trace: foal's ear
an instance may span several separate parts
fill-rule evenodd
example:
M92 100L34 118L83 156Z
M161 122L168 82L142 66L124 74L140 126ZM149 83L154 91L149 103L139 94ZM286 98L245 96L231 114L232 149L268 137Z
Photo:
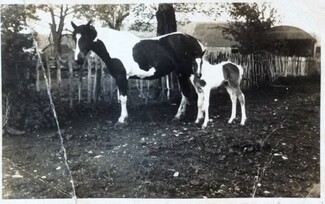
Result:
M71 24L74 29L78 28L77 27L71 20Z
M205 49L201 54L201 59L203 57L206 51Z

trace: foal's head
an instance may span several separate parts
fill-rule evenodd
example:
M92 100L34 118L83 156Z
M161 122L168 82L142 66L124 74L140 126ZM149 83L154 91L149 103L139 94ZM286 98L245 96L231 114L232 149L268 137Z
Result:
M75 42L76 46L75 50L74 59L80 65L84 63L85 58L87 54L91 49L92 44L97 35L97 33L94 27L90 25L91 21L90 21L85 25L76 26L72 21L71 24L74 29L73 34L73 38Z
M195 58L195 61L192 66L194 75L199 78L202 76L202 71L203 59L204 53L205 55L205 50L204 50L201 55L200 57Z

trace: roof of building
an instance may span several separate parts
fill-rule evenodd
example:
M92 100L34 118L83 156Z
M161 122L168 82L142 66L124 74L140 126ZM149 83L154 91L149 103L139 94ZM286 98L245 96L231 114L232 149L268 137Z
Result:
M282 26L277 26L273 27L266 31L265 32L265 38L271 40L311 40L316 41L310 34L303 30L299 28L293 26L281 25Z

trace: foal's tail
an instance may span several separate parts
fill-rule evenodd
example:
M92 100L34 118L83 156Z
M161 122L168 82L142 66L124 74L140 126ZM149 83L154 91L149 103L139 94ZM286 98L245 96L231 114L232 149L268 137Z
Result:
M241 81L243 74L243 67L241 65L237 65L239 72L239 83Z
M240 65L231 61L228 59L228 63L229 62L233 64L237 67L239 71L239 75L240 79L239 79L240 81L243 75L243 67Z

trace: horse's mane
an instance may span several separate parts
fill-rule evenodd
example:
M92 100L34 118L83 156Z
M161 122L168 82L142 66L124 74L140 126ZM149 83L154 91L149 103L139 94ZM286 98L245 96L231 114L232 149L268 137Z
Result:
M90 32L91 30L90 35L90 37L93 39L95 39L97 36L98 35L96 30L94 26L90 26Z

